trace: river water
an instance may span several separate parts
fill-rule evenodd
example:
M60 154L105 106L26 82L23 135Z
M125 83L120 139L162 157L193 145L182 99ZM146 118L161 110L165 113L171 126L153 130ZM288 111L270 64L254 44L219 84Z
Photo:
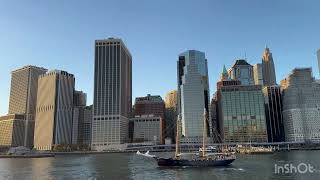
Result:
M0 179L40 179L88 179L92 180L97 179L104 179L119 180L123 179L152 180L162 179L183 180L193 179L210 180L224 180L231 179L244 180L257 179L261 180L266 179L277 179L282 180L286 179L291 180L291 179L320 180L320 151L293 151L289 152L282 152L266 155L238 155L236 160L231 166L222 168L209 167L201 168L192 167L172 168L168 168L158 167L154 160L132 154L117 153L103 154L79 155L61 155L49 158L29 159L0 159ZM283 172L276 173L275 166L283 166L286 164L291 164L295 167L302 163L309 164L313 167L312 172L308 172L304 173L305 169L304 165L300 166L300 172L285 173ZM171 154L165 153L161 153L156 155L168 156Z

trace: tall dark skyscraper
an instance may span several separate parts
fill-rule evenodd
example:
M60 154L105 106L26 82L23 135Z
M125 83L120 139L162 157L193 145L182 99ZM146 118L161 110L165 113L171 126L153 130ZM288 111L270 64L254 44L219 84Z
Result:
M263 83L265 86L269 86L276 85L276 79L275 68L273 60L272 53L271 53L269 48L267 47L266 47L263 54L262 59L262 70L263 76L262 74L263 79Z
M132 103L132 58L130 53L121 39L108 38L110 39L96 40L95 42L94 89L93 119L92 124L92 149L100 151L108 149L118 149L123 146L119 145L128 142L128 129L129 117L131 113Z
M265 99L266 120L267 127L268 141L271 142L284 142L285 140L285 136L283 119L282 114L282 102L280 86L264 86L263 91Z

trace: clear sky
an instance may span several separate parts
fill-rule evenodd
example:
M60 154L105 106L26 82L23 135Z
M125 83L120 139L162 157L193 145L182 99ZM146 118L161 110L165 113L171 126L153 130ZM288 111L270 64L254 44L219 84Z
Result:
M6 114L8 109L10 82L10 71L28 64L44 67L50 69L62 69L74 74L76 78L76 89L85 91L88 95L88 102L92 104L93 90L93 60L94 40L115 37L122 38L131 52L133 59L133 97L146 95L148 93L164 96L166 92L176 88L176 63L179 53L189 49L195 49L205 52L208 62L210 85L211 90L210 95L214 93L216 83L224 64L229 68L236 58L244 58L245 53L249 63L254 64L260 62L263 50L266 44L272 51L275 63L278 82L295 67L312 67L317 78L318 72L316 57L316 51L320 46L320 0L302 0L195 0L191 1L187 0L103 0L99 1L91 0L19 0L0 0L0 115Z

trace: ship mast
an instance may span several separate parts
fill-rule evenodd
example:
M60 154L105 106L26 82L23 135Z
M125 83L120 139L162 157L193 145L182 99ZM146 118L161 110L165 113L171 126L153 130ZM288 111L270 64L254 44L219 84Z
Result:
M175 158L179 158L179 153L180 155L179 148L180 141L179 136L180 136L179 131L180 122L181 116L179 115L178 114L177 125L176 124L177 128L176 131L177 129L176 136L176 145Z
M204 109L204 112L203 117L204 115L203 120L203 128L204 126L203 131L203 138L202 153L202 157L205 157L205 142L206 138L205 140L206 132L206 109Z

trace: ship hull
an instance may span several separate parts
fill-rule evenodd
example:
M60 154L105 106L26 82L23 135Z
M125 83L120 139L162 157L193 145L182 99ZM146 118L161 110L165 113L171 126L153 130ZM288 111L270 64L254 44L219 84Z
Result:
M179 159L165 158L158 158L156 159L159 166L201 166L205 167L212 166L210 167L217 166L227 166L231 164L235 159L217 160L191 160L183 159L177 160Z

